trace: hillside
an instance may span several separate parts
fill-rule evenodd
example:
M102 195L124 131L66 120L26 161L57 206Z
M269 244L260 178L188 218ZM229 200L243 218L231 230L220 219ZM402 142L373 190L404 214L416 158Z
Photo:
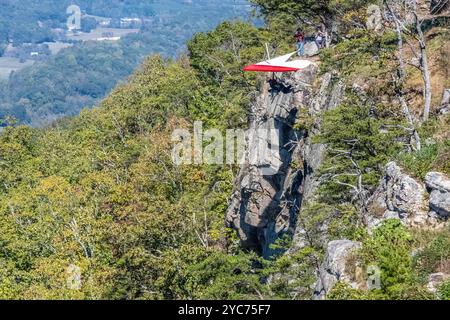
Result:
M166 57L175 57L185 51L185 43L197 32L209 30L224 20L237 18L247 19L250 7L243 1L211 1L199 0L187 3L178 0L162 1L114 1L106 6L103 1L82 1L78 3L83 13L81 24L84 33L73 36L64 34L67 18L66 9L70 1L44 1L44 2L24 1L18 4L8 1L0 4L7 7L8 13L0 23L0 34L5 38L5 46L10 39L14 46L8 53L18 59L12 61L11 57L3 57L0 42L0 66L7 70L17 70L3 81L0 74L0 86L4 87L0 92L0 121L5 122L7 118L14 117L18 123L36 126L44 126L59 118L78 114L82 108L93 106L108 94L119 82L124 81L143 61L150 54L160 54ZM111 33L116 36L129 32L135 29L101 28L92 16L106 18L111 24L120 23L120 18L138 17L146 22L136 26L139 33L122 37L119 41L95 41L100 35ZM66 47L55 55L47 48L52 45ZM37 58L30 58L30 52L39 52ZM80 39L92 39L87 42Z
M78 116L62 119L43 129L22 126L6 126L0 137L0 299L378 299L383 300L450 299L450 228L450 169L449 64L447 48L450 38L448 20L428 19L399 31L392 16L376 31L366 27L367 8L373 1L252 0L260 9L266 24L260 28L244 22L224 22L210 32L196 34L187 44L189 54L168 60L157 55L147 58L127 83L120 84L95 108L82 110ZM192 164L200 154L190 153L191 164L174 164L174 132L192 133L201 120L204 130L215 129L214 138L231 129L280 129L277 142L260 136L246 140L249 152L257 147L256 139L280 147L275 157L276 170L268 175L266 159L249 164ZM262 59L266 42L275 55L293 51L292 36L300 17L312 25L304 31L312 33L316 24L323 23L330 42L313 60L318 63L298 72L273 75L244 73L241 68ZM403 17L402 8L392 7L393 12ZM206 137L201 146L216 145ZM413 58L420 53L422 65ZM432 101L428 115L427 100ZM426 57L428 68L422 67Z
M24 1L2 0L0 4L2 14L2 18L0 22L0 53L2 53L1 48L7 44L10 39L17 44L32 42L38 42L51 41L55 38L51 29L58 28L65 28L67 19L66 9L75 2L68 0L62 0L58 1L50 0L28 0ZM116 18L128 16L151 16L155 14L153 7L159 1L145 1L141 0L135 1L128 1L114 0L110 1L100 0L80 0L75 3L88 14L92 15Z

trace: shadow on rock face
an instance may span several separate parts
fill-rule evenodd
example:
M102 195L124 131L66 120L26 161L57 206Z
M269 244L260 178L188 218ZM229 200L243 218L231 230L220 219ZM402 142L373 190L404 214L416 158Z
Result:
M266 83L252 106L249 125L253 129L276 129L278 133L278 138L277 142L279 149L275 156L277 162L276 171L271 174L266 174L267 167L261 164L248 164L242 167L235 181L235 185L226 217L227 225L236 230L244 248L252 250L267 258L282 253L281 249L272 249L277 240L286 235L292 238L295 232L297 216L300 210L305 190L309 192L313 189L313 182L311 178L315 169L321 161L323 149L313 146L308 132L304 130L298 130L294 127L300 108L311 114L328 109L329 101L335 102L339 99L322 96L341 92L343 90L336 90L332 81L326 82L316 94L313 85L317 75L317 68L313 66L304 70L284 74L280 77L271 79ZM257 139L247 141L247 147L250 153L256 149ZM264 141L269 145L274 141Z

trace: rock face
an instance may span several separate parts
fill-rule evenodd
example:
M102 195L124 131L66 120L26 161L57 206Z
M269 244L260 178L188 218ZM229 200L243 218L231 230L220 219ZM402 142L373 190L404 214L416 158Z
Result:
M303 165L298 144L304 137L305 133L294 129L295 120L300 107L309 103L311 87L316 75L317 69L313 67L291 74L286 74L280 79L266 83L251 112L250 127L252 131L275 129L278 133L275 142L257 134L247 141L250 157L258 152L257 147L261 141L255 142L261 139L268 145L277 146L269 166L261 158L259 163L252 162L243 166L236 180L231 202L226 214L226 221L229 226L237 230L243 246L256 251L267 257L271 255L270 244L274 243L281 235L292 231L302 198Z
M347 283L351 286L356 288L357 284L353 282L352 278L347 269L347 262L349 255L357 249L361 247L361 243L354 242L347 240L339 240L335 241L332 241L328 243L325 259L320 269L317 283L315 288L314 299L320 300L324 299L337 282L342 281Z
M302 187L302 200L313 202L316 194L315 192L320 184L319 177L317 173L324 159L327 147L323 144L312 144L312 137L320 132L320 123L316 123L311 130L309 135L303 142L302 153L304 161L304 177ZM345 88L345 84L329 72L321 77L320 85L310 102L308 108L311 115L315 116L324 111L336 108L341 102ZM298 223L295 228L292 247L288 251L293 253L307 245L306 234L303 226ZM319 239L325 244L328 239ZM300 209L299 215L302 214Z
M368 210L370 214L367 222L370 229L379 224L382 220L390 218L399 218L405 225L412 226L421 226L427 224L428 218L428 212L426 204L426 191L423 185L408 175L402 172L401 168L394 162L389 162L385 169L385 175L377 189L369 201Z
M443 219L447 219L450 215L450 178L441 173L435 172L429 172L426 176L425 181L426 187L430 192L430 196L429 205L431 210L436 213L439 217Z
M279 133L275 142L260 136L250 138L247 142L250 155L257 152L257 145L262 142L272 146L276 145L279 149L273 154L273 160L269 165L263 161L244 165L236 179L234 189L226 215L226 224L237 231L243 247L254 250L265 257L269 257L276 253L271 248L271 244L281 237L286 234L291 236L295 233L297 217L304 197L313 193L316 183L313 172L321 165L325 149L324 145L312 145L310 135L315 132L307 134L306 130L295 130L294 125L300 109L312 116L319 112L336 106L339 102L344 88L341 82L335 82L331 74L323 76L321 88L315 93L313 89L313 84L316 79L317 68L313 66L295 73L286 73L279 79L265 84L261 93L252 108L249 127L253 130L264 129L275 129Z
M381 181L379 186L370 199L367 207L369 214L366 220L370 231L385 219L393 218L397 218L401 220L404 225L409 226L431 228L439 228L444 226L450 215L450 178L441 173L435 172L430 172L426 175L425 182L425 186L420 182L406 174L401 169L395 162L391 162L386 166L385 175Z

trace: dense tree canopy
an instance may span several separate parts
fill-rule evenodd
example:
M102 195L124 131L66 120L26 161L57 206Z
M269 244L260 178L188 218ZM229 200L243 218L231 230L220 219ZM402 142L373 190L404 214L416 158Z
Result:
M371 0L288 0L250 0L254 3L257 4L268 23L274 25L274 28L292 32L293 28L300 27L307 32L315 32L318 25L334 39L341 37L350 30L356 27L361 28L365 28L367 17L366 13L368 5L377 1Z

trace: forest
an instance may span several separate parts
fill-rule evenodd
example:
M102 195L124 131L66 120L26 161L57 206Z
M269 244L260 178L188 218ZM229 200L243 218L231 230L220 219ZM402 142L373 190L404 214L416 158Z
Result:
M0 82L0 117L5 122L15 122L41 126L46 125L59 118L78 114L82 108L93 106L102 98L119 82L125 80L147 55L158 53L166 57L175 57L186 49L184 45L195 32L209 30L221 21L238 16L246 17L248 10L247 6L236 6L230 1L199 1L184 5L175 0L170 1L114 1L106 6L103 1L80 1L79 6L89 14L109 17L142 16L149 17L157 11L159 20L143 26L138 34L128 35L116 43L111 42L101 43L97 42L76 44L73 48L64 49L58 54L12 74L9 81ZM65 27L67 17L65 9L70 1L58 1L57 6L51 4L55 1L25 1L20 4L10 1L0 4L7 7L4 12L11 14L0 21L0 34L6 36L4 40L13 39L15 43L52 41L51 37L46 35L45 26L37 28L37 21L48 21L48 28ZM2 25L2 21L6 24L8 20L11 25ZM14 23L23 19L24 23Z

